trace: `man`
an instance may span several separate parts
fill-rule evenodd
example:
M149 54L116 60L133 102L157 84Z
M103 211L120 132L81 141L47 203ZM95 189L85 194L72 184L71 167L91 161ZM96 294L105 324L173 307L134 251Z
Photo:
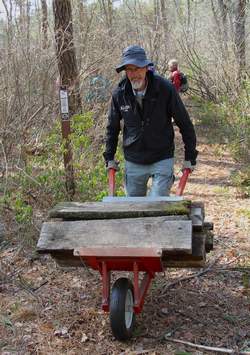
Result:
M168 79L169 77L169 79L175 87L178 92L180 92L181 84L181 74L179 70L178 69L178 63L176 59L171 59L168 63L168 68L170 73Z
M127 47L123 52L121 62L116 69L118 73L124 70L126 74L112 94L112 100L108 118L106 142L106 149L104 156L108 168L118 169L117 163L114 159L117 147L119 133L121 128L120 123L123 119L123 147L125 159L125 184L127 196L146 196L148 179L152 176L151 196L164 196L168 195L173 182L174 148L174 133L172 121L172 116L182 134L185 150L184 168L193 169L196 163L197 152L196 147L196 137L193 125L185 108L175 88L167 80L148 70L151 61L147 59L144 49L136 45Z

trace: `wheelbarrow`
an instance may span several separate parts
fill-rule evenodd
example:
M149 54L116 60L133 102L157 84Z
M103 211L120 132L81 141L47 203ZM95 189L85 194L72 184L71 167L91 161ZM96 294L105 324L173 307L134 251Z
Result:
M115 170L109 169L109 196L104 198L102 202L84 203L70 202L58 204L49 214L50 220L43 223L37 249L41 253L50 253L60 266L81 266L85 265L100 272L102 283L102 309L110 314L110 324L114 337L122 342L128 339L133 335L136 314L142 311L146 295L152 280L157 272L163 272L166 267L202 267L205 262L206 253L213 248L212 234L208 232L213 228L212 224L204 222L204 207L202 203L193 203L183 199L182 194L191 170L185 169L178 185L176 196L158 197L115 197ZM133 273L133 283L128 277L119 277L110 289L112 271L125 271Z

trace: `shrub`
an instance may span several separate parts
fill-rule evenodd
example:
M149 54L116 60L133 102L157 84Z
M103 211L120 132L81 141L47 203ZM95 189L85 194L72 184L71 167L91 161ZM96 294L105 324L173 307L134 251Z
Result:
M250 142L249 138L250 134L250 109L249 105L250 89L250 81L249 83L237 98L236 100L230 101L229 98L224 98L219 105L211 102L200 102L200 112L199 116L201 124L207 126L216 131L216 138L220 140L220 143L227 143L235 159L236 160L243 163L248 162L249 164L250 150Z
M250 157L250 108L249 104L250 90L250 82L249 80L244 83L243 87L237 98L231 99L228 97L224 97L218 105L212 102L204 102L200 101L200 112L199 116L200 122L202 128L207 127L211 130L213 141L222 144L227 145L233 157L241 166L240 171L232 177L234 183L239 189L242 188L242 195L249 196L249 177L250 175L249 168L245 168L245 164L249 165Z

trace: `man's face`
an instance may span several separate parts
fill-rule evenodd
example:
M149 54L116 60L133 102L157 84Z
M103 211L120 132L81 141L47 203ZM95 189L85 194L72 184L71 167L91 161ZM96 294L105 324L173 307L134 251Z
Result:
M146 80L147 66L141 68L131 64L132 65L126 65L125 67L125 71L128 78L129 79L134 90L144 90L146 86Z

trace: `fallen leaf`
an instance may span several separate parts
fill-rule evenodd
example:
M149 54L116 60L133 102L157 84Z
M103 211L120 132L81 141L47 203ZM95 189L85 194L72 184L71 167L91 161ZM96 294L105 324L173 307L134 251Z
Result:
M30 307L25 307L20 309L14 314L13 318L16 320L21 321L28 321L33 320L37 317L37 313L34 308Z
M84 343L89 340L88 336L84 333L82 334L81 343Z
M169 314L169 312L168 308L163 308L162 307L161 312L165 315Z
M55 330L54 333L55 336L66 338L69 338L70 336L68 332L68 329L65 327L63 327L63 328Z

